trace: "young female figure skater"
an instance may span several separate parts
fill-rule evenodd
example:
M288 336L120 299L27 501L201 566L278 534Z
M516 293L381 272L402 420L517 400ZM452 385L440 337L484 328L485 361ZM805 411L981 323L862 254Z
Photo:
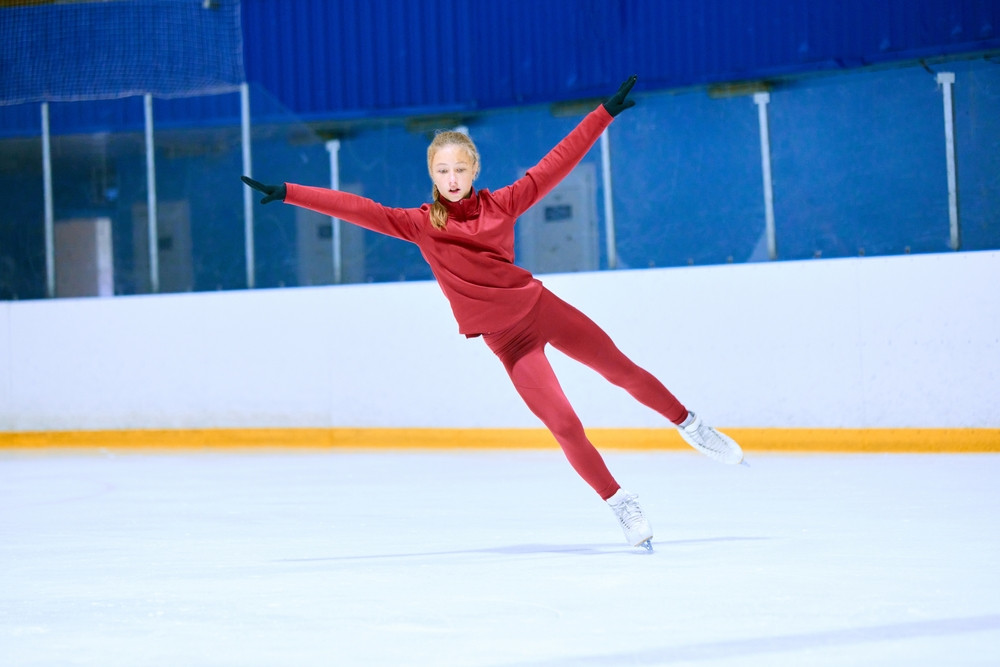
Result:
M438 132L427 150L428 167L432 183L432 203L415 208L391 208L354 194L294 184L266 185L244 176L242 181L265 194L260 203L279 201L303 207L418 245L449 302L462 334L481 337L500 359L522 399L554 435L575 471L611 506L630 544L651 549L652 530L635 497L621 488L586 435L581 422L564 393L543 351L547 343L591 368L675 424L684 440L703 453L725 463L741 463L743 456L740 446L687 410L662 383L623 354L604 331L580 311L558 298L528 271L514 264L514 225L517 218L554 188L583 158L615 116L636 103L627 97L637 79L632 75L615 94L589 114L535 166L514 183L495 191L472 187L481 167L478 149L465 133Z

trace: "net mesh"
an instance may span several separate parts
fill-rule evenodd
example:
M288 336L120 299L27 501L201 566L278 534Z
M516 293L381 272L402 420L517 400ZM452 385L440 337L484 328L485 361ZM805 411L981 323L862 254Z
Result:
M104 99L150 94L163 98L221 93L233 90L245 80L239 0L108 0L97 2L34 2L6 0L0 6L0 104Z

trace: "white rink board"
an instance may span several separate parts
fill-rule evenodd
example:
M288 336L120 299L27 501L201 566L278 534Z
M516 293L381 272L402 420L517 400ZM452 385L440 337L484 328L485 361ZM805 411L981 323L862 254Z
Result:
M520 402L500 365L481 340L459 336L445 299L433 282L0 303L0 431L156 428L267 427L538 427L538 422ZM541 276L547 286L601 324L628 355L659 377L687 406L723 427L891 428L898 427L1000 427L1000 251L587 273ZM563 386L588 427L660 427L665 421L584 367L551 353Z

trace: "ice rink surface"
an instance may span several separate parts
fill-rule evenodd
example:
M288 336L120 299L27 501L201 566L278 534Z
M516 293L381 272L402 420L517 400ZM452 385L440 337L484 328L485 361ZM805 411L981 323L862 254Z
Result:
M605 453L610 468L626 489L639 495L654 528L654 554L628 547L610 510L577 478L559 452L364 453L0 454L0 663L7 666L418 665L448 666L791 665L999 665L1000 649L1000 455L752 455L750 468L723 466L690 452Z

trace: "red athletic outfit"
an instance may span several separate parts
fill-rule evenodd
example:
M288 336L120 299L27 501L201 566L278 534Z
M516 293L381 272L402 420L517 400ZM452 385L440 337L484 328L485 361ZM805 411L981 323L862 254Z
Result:
M449 301L461 333L471 336L481 335L504 364L519 394L557 439L574 468L605 500L620 488L584 432L582 425L563 392L543 352L546 342L593 369L678 425L687 415L687 410L659 381L625 357L603 331L586 316L548 291L530 272L514 264L514 225L518 217L555 187L584 157L613 118L600 105L521 178L496 192L483 189L456 203L441 199L449 214L445 230L435 229L429 219L430 204L415 208L390 208L350 193L286 183L285 203L308 208L417 245Z

